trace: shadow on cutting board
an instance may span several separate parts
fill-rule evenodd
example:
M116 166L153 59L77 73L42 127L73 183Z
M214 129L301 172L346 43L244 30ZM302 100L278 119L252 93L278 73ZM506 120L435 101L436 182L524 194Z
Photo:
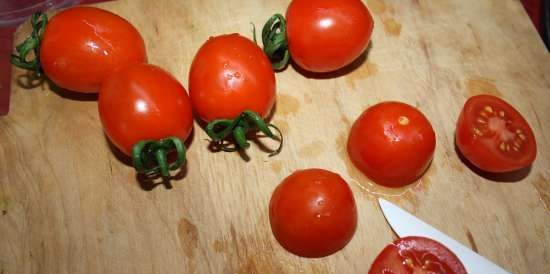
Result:
M350 64L342 68L335 71L319 73L320 72L314 72L308 71L302 68L295 63L291 57L290 64L294 69L296 71L306 78L317 79L328 79L337 78L348 74L352 72L361 66L367 59L372 47L373 42L370 41L365 51Z
M27 70L24 74L17 75L17 83L19 87L29 90L47 84L48 88L56 94L61 97L66 99L78 101L97 101L98 97L98 93L87 93L77 92L65 89L58 86L49 79L42 74L40 76L34 71Z
M158 174L154 175L148 175L136 173L136 179L139 183L141 188L146 191L150 191L154 189L160 185L164 185L166 189L172 189L173 187L171 181L174 180L180 180L187 176L188 170L187 165L187 161L179 168L177 173L169 178L164 178Z
M530 172L532 167L531 165L527 167L514 171L509 172L495 173L482 170L477 167L466 158L462 153L456 144L455 140L455 150L460 160L471 170L478 175L486 179L497 182L507 183L511 183L518 182L528 176Z

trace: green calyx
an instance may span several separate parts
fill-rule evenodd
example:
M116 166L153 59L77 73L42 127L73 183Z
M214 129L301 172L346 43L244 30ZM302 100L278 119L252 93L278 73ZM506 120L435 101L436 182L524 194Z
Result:
M24 69L31 70L35 71L39 76L42 72L42 68L41 70L39 51L40 53L40 45L45 29L48 20L46 14L39 12L37 12L31 16L31 24L33 29L30 35L20 44L16 46L17 54L11 54L11 63L16 66ZM34 52L34 59L26 60L30 52Z
M133 148L132 153L133 163L135 168L138 173L142 173L147 175L151 175L160 173L163 177L170 177L169 170L175 170L182 166L186 159L185 156L185 147L180 139L176 137L169 137L158 141L150 140L139 141ZM173 163L168 163L167 154L174 151L175 151L176 159Z
M247 133L252 130L257 129L266 135L266 136L279 142L278 148L271 152L269 156L277 155L282 150L283 140L282 133L275 125L266 123L256 112L246 110L241 113L241 114L234 119L219 119L211 121L206 127L206 132L213 142L220 144L220 148L224 151L232 152L241 149L247 149L250 145L247 139ZM231 135L235 141L235 147L229 147L225 145L224 140ZM278 134L278 136L274 135L270 128L273 128Z
M288 48L288 42L286 32L286 21L284 17L280 14L276 14L270 17L263 27L262 32L262 42L264 47L263 49L266 54L269 58L272 64L273 69L277 70L281 70L285 68L289 62L290 58L290 54Z

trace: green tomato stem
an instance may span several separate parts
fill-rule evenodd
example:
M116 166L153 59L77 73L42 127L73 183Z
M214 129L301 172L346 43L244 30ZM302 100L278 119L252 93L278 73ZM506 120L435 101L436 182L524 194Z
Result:
M160 170L160 174L165 178L170 176L168 168L166 151L162 148L159 148L159 149L155 151L155 157L158 164L158 166Z
M269 58L272 64L273 69L278 70L282 70L288 65L290 58L288 47L288 43L286 29L286 21L284 17L280 14L276 14L270 17L263 27L262 32L262 40L264 48L263 49L266 54Z
M43 36L48 20L47 15L41 12L37 12L31 16L31 24L33 29L30 35L20 44L16 46L17 54L11 54L11 63L16 66L24 69L36 71L37 75L41 75L42 71L40 63L40 46ZM34 59L30 60L26 60L31 50L34 54Z
M227 151L231 152L240 149L246 149L251 146L247 140L247 133L252 130L256 129L262 132L268 137L273 139L279 142L277 149L270 153L269 156L277 155L282 149L283 139L281 131L274 124L267 124L256 112L245 110L234 119L220 119L214 120L207 124L206 129L206 133L212 140L214 142L218 143L223 151ZM235 143L235 148L229 148L225 145L224 140L231 135L233 136ZM279 136L274 135L270 128L275 129Z
M152 140L144 140L137 143L133 148L132 155L134 166L137 172L149 175L160 173L162 177L170 177L169 170L175 170L182 166L185 161L185 147L180 139L176 137L169 137L158 141ZM167 160L167 154L172 151L176 151L176 159L173 163L169 164Z

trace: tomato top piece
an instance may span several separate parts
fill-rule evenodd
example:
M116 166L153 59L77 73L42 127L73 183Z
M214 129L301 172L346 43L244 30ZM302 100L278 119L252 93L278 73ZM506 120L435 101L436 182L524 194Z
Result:
M528 123L520 113L512 106L500 98L489 95L478 95L468 99L465 104L458 119L456 131L456 144L464 156L473 164L483 170L491 172L507 172L517 170L531 165L536 157L537 149L534 135Z

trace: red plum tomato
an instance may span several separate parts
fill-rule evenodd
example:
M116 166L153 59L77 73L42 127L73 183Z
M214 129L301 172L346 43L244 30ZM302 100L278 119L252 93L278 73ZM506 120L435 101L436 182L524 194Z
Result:
M207 122L217 119L233 119L246 110L253 111L264 118L268 115L274 103L276 86L274 72L266 55L253 41L238 34L229 34L209 38L200 48L196 54L192 63L189 74L189 91L193 107L201 119Z
M144 62L147 60L144 41L135 27L125 19L109 11L93 7L74 7L62 11L53 16L46 26L40 46L40 62L45 74L59 87L77 92L92 93L98 92L103 81L115 71L124 67Z
M118 71L105 80L101 88L98 103L100 118L105 132L114 145L127 155L131 155L133 146L140 141L147 140L158 140L174 136L184 142L191 133L193 125L193 115L190 101L185 89L170 73L154 65L142 63L138 65L127 67Z
M373 19L369 11L363 2L359 0L341 0L337 1L315 0L293 0L288 7L286 14L288 47L292 60L303 69L314 72L328 72L336 70L350 64L366 50L373 30Z

